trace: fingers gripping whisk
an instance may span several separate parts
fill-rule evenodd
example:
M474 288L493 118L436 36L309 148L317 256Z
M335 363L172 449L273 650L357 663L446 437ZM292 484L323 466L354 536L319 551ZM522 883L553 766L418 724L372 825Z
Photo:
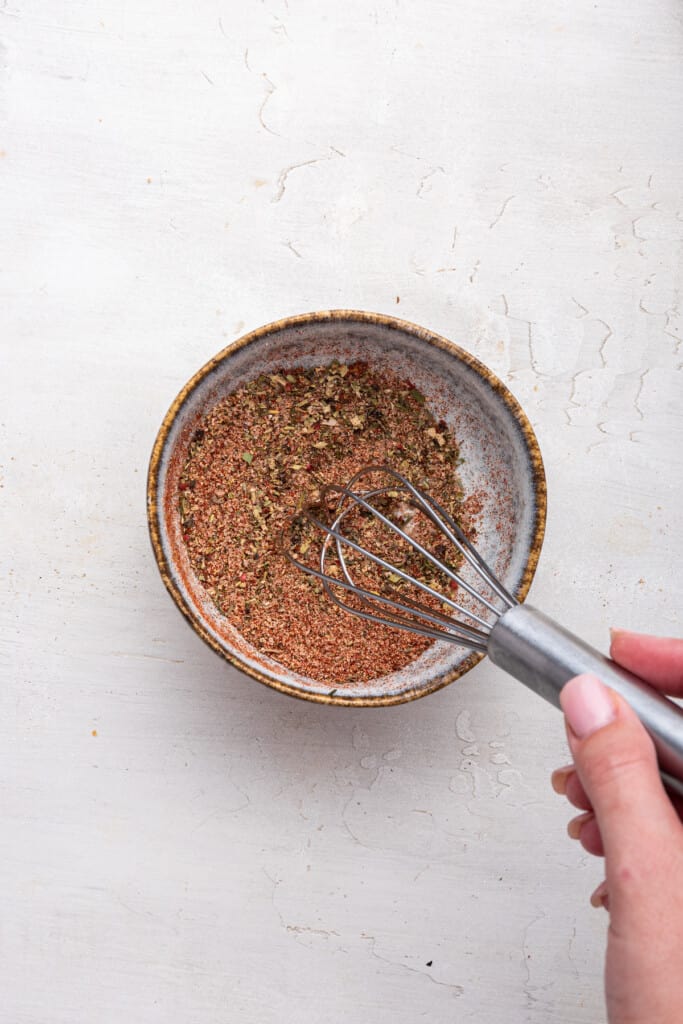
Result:
M283 533L283 547L289 559L300 569L319 580L325 596L341 608L364 619L485 652L490 631L501 614L518 603L501 584L456 521L442 505L389 466L367 466L344 485L326 485L315 504L306 505Z

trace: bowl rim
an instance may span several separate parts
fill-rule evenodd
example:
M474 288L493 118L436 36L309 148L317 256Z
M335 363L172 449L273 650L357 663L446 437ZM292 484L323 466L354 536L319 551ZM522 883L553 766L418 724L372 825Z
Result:
M474 652L455 668L438 676L427 685L399 693L373 696L357 696L307 691L273 678L243 660L238 653L223 648L204 626L200 618L186 601L174 578L174 567L167 559L161 539L158 502L162 458L172 427L183 404L204 378L236 352L272 334L300 325L333 321L379 325L408 334L449 353L469 366L500 396L521 430L530 461L535 505L531 544L523 574L515 595L521 603L526 598L536 570L544 537L547 507L546 477L539 445L531 424L520 404L504 383L478 359L455 343L432 331L392 315L359 310L333 309L288 316L254 329L223 348L197 371L180 390L164 417L153 446L147 474L147 517L150 540L162 580L178 608L195 632L218 654L238 669L270 688L290 696L322 704L353 707L387 706L407 703L437 691L457 680L487 656Z

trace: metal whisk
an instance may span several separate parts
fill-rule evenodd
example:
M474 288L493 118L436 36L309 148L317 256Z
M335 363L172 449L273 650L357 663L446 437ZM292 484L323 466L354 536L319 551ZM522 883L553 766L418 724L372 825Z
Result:
M282 537L287 556L301 570L320 579L328 599L355 616L488 654L493 662L559 708L560 689L573 676L587 672L595 674L627 700L649 732L655 744L663 780L669 789L683 797L683 709L537 610L519 603L505 588L444 506L389 466L369 466L356 473L345 486L329 485L322 489L318 503L304 508ZM398 545L405 558L398 565L365 543L358 519L381 525L382 534ZM294 534L312 528L321 539L316 560L303 561L292 552ZM418 539L420 516L427 524L433 540ZM298 547L298 553L311 550L310 538ZM437 571L438 585L430 575Z

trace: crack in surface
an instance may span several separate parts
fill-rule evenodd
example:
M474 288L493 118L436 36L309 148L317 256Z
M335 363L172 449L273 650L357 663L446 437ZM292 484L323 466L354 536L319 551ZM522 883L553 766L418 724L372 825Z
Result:
M428 170L422 177L418 179L418 186L416 192L417 198L422 198L422 194L425 189L428 180L437 173L441 173L446 174L445 168L441 165L430 164L426 158L402 150L393 144L389 149L401 156L417 161L428 165Z
M601 341L597 351L601 361L601 368L605 368L607 364L604 354L604 349L607 343L614 333L610 326L604 321L600 319L595 319L597 323L602 325L606 329L607 333Z
M226 814L233 815L243 810L251 804L251 800L248 794L239 786L230 780L232 785L244 799L244 803L240 803L236 807L222 808L223 807L216 808L203 817L191 831L192 836L202 828L211 820L221 815Z
M622 207L628 208L627 204L622 201L619 197L619 193L630 189L630 186L624 186L617 189L610 193L610 196L616 200Z
M262 866L262 870L267 879L272 883L273 887L271 894L271 903L279 919L281 927L286 930L287 925L281 912L275 901L275 895L278 887L281 883L282 880L274 877Z
M285 932L292 934L298 943L297 936L303 934L321 935L328 939L332 936L339 937L339 933L335 930L319 929L303 925L291 924L286 921L282 912L277 905L275 897L277 890L282 880L274 877L262 866L262 871L273 887L271 894L271 903L279 919L280 925Z
M334 147L330 146L330 154L290 165L283 169L278 176L276 192L271 199L272 204L280 202L285 193L289 176L294 171L301 168L313 165L333 159L333 154L344 157L344 153Z
M276 23L274 26L271 26L271 31L275 34L280 34L289 40L290 39L285 23L278 16L273 13L271 16Z
M269 78L265 72L263 72L262 77L266 83L267 93L258 111L257 115L260 123L267 132L278 137L280 133L279 133L269 127L264 120L264 111L268 102L276 90L276 86L274 84Z
M308 926L286 924L285 927L286 931L291 933L298 934L307 933L324 936L326 938L333 936L339 937L340 933L334 930L318 929Z
M295 247L291 241L287 241L282 244L287 248L299 259L303 259L302 255Z
M489 225L489 230L493 229L500 221L504 214L510 202L516 198L516 195L513 195L506 198L502 205L501 209L497 215Z
M527 1000L527 1004L529 1008L537 1001L537 997L531 993L531 970L529 964L532 955L528 951L528 934L531 928L537 923L546 917L545 913L541 912L529 921L525 927L523 933L521 946L522 958L522 962L525 969L526 977L523 983L523 987Z
M445 170L442 166L438 165L429 170L423 177L419 179L418 186L416 193L417 198L422 198L422 194L426 187L428 180L438 173L442 173L445 174Z
M579 408L581 407L580 403L575 400L577 384L577 379L582 371L577 371L572 374L570 392L568 398L568 404L575 408ZM565 405L564 411L567 421L567 423L570 427L574 425L570 409Z
M577 934L576 926L574 925L572 929L572 933L569 940L567 952L567 957L573 968L576 979L578 980L580 976L578 969L575 962L573 952Z
M634 407L641 421L645 418L640 402L644 387L645 379L652 369L649 367L642 371L638 378L639 382L635 397L634 398Z
M110 655L114 657L135 658L141 658L154 661L162 662L168 664L184 664L184 659L176 659L157 655L153 655L142 652L112 651Z
M356 790L355 788L342 808L341 817L341 821L352 840L366 849L370 850L370 847L367 846L352 829L349 824L347 818L347 811L351 803L354 799L356 795Z
M527 319L514 316L509 313L509 306L508 301L505 295L501 293L501 297L504 305L504 315L507 319L524 324L527 326L527 344L531 369L537 376L542 377L549 376L540 370L534 352L532 336L532 328L535 323Z
M257 113L258 121L266 132L277 137L281 137L280 134L268 126L264 119L264 111L268 102L276 90L276 86L269 78L265 72L256 72L251 66L249 62L249 51L247 47L244 52L244 63L249 73L260 78L265 82L266 88L266 95L261 104Z
M631 221L631 229L633 238L639 241L647 242L648 240L636 232L636 225L639 220L643 219L643 214L642 216L637 217Z
M434 984L443 987L448 988L457 997L463 994L464 990L463 986L447 982L440 981L427 972L403 963L399 961L395 961L383 956L376 951L377 940L375 936L364 933L360 936L371 944L370 955L374 958L382 962L428 979Z
M581 319L589 314L589 310L578 301L574 296L570 296L571 299L575 304L581 312L575 319Z
M595 441L588 445L586 449L586 453L587 455L596 448L607 443L606 441ZM599 421L596 425L597 430L604 435L609 438L609 435L605 428L607 421Z
M665 312L665 321L663 329L663 333L667 336L673 339L674 343L673 354L675 357L679 354L681 343L683 342L683 338L679 337L670 330L671 324L673 318L678 318L679 315L678 300L672 307Z

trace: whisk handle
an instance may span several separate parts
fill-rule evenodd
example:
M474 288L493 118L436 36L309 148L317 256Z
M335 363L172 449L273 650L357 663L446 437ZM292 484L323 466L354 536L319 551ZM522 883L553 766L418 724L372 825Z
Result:
M493 662L558 708L560 690L570 678L583 673L592 673L626 699L652 737L657 752L662 778L669 789L683 796L683 709L634 675L625 670L542 613L527 605L516 605L503 614L492 629L488 643L488 654Z

